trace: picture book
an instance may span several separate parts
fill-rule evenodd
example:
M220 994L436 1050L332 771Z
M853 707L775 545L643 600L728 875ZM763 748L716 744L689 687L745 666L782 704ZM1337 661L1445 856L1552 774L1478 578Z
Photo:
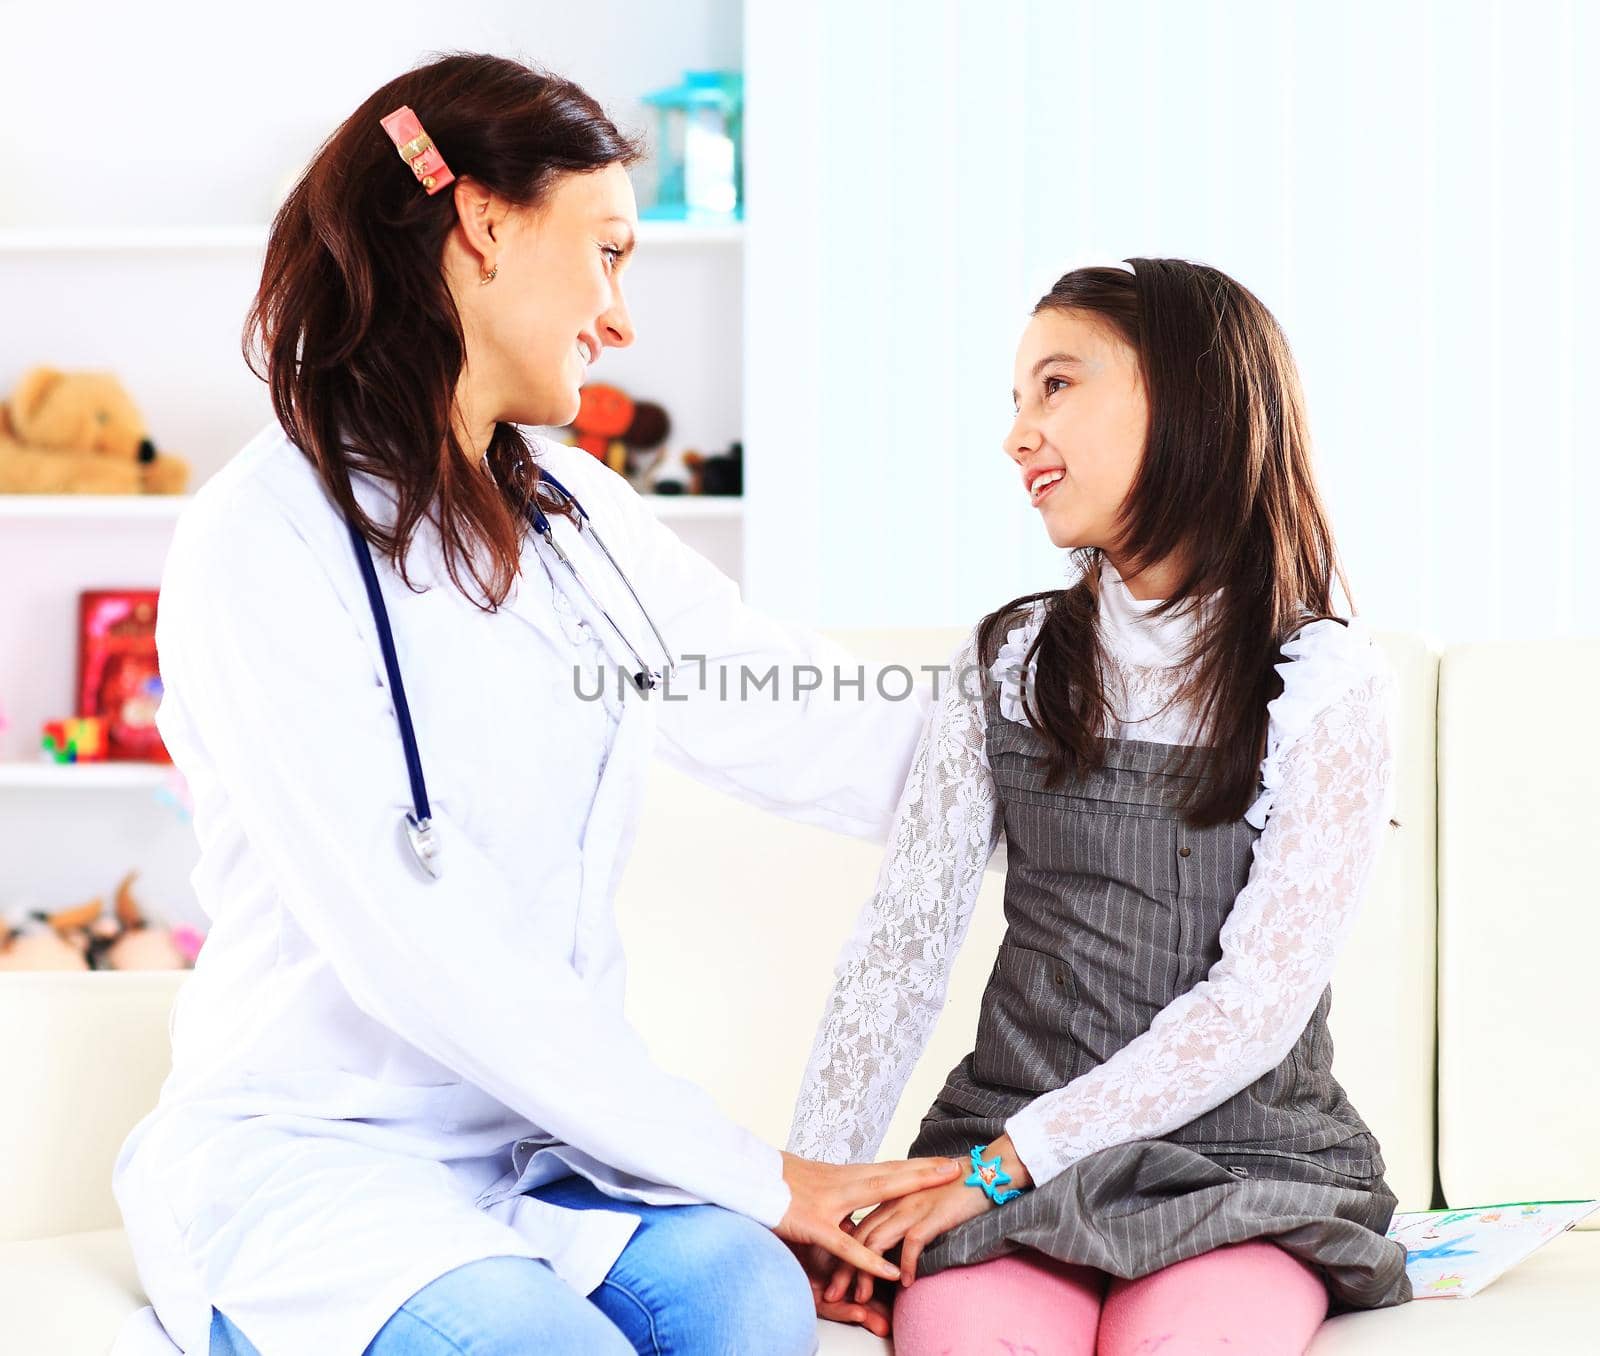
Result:
M1460 1209L1396 1213L1386 1234L1407 1247L1407 1269L1415 1298L1469 1298L1544 1244L1600 1208L1600 1200L1524 1202Z

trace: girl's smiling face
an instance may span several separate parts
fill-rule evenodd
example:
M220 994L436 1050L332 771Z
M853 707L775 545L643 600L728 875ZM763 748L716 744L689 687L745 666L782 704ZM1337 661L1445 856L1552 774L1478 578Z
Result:
M1092 547L1114 549L1119 533L1118 514L1140 470L1148 430L1149 410L1137 353L1106 322L1087 312L1046 308L1032 317L1021 339L1015 359L1013 401L1017 416L1002 446L1021 472L1022 491L1042 516L1051 542L1059 548Z

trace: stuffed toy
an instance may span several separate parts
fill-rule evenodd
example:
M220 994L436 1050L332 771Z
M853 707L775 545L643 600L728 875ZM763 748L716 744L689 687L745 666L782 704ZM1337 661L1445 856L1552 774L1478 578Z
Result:
M735 441L727 453L707 455L690 448L658 459L650 489L656 494L673 495L738 496L742 494L742 444Z
M0 923L0 970L169 970L190 968L204 938L193 928L181 927L170 930L148 924L130 890L137 872L129 872L118 885L113 912L107 914L101 897L51 913L30 912Z
M580 390L580 411L568 429L573 444L581 447L619 473L630 477L638 471L637 456L658 447L670 433L670 421L664 408L652 402L634 400L619 388L601 383L591 383Z
M742 472L742 442L733 442L725 454L692 454L699 460L691 460L690 465L697 474L693 492L708 495L739 496L743 493Z
M115 376L105 372L64 372L46 366L25 372L8 401L0 403L0 494L183 494L188 484L191 469L181 458L157 450L134 403Z
M130 872L121 881L116 892L114 916L117 928L107 941L99 967L120 970L170 970L190 968L204 938L193 929L184 927L170 929L149 924L132 896L131 885L136 873Z
M648 492L659 495L678 495L691 493L699 456L697 452L685 449L677 449L665 452L654 460L647 486Z
M90 967L85 946L79 945L76 937L70 940L50 924L47 918L41 915L16 913L0 920L0 971L43 971L88 970Z

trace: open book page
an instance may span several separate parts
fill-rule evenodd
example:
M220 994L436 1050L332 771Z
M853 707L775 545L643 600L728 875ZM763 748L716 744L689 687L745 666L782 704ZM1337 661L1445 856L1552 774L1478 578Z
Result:
M1468 1298L1553 1238L1600 1208L1600 1200L1553 1202L1521 1202L1468 1209L1395 1213L1386 1235L1403 1243L1407 1250L1407 1269L1415 1298Z

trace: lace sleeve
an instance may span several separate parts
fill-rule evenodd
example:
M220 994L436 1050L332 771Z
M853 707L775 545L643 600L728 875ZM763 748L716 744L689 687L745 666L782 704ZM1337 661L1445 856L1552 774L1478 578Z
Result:
M1276 808L1256 842L1250 875L1221 930L1222 955L1204 980L1166 1006L1143 1033L1102 1064L1058 1090L1042 1095L1006 1123L1012 1142L1037 1184L1047 1181L1081 1158L1111 1145L1168 1134L1248 1086L1284 1060L1315 1009L1366 888L1393 805L1392 676L1381 670L1363 679L1324 709L1284 754Z
M835 968L835 983L819 1026L796 1107L788 1145L791 1152L824 1162L864 1161L877 1152L909 1076L943 1007L951 963L966 935L987 864L1002 833L995 792L984 752L984 719L974 631L950 660L950 682L928 716L900 799L876 885Z

